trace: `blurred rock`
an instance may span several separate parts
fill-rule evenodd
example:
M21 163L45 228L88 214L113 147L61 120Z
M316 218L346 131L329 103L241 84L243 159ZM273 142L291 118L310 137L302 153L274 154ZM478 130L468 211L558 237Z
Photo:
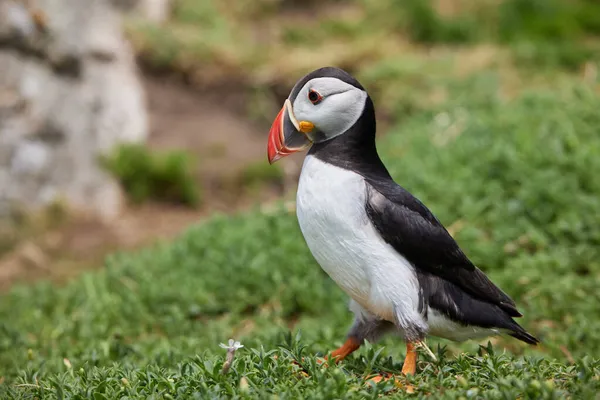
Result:
M138 79L132 50L122 35L120 15L111 0L34 0L24 1L0 0L0 109L0 219L17 206L21 209L36 209L58 200L64 200L74 208L90 211L104 218L116 217L121 207L121 194L118 185L102 171L98 163L98 156L120 142L145 141L147 134L147 120L145 99L141 83Z
M153 22L158 23L166 21L170 15L171 12L172 0L139 0L139 9L143 16L145 18Z
M170 17L173 0L110 0L119 10L126 12L131 12L151 22L158 23L166 21Z

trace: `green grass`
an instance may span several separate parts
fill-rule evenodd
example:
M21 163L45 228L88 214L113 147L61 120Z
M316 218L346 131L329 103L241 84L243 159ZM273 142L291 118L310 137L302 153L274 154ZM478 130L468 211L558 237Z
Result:
M201 201L200 188L194 177L192 169L192 156L184 151L175 151L161 152L153 151L145 146L137 144L124 144L115 148L111 154L103 157L101 161L103 165L114 177L118 179L130 200L138 204L151 200L193 206L197 206Z
M304 70L330 64L344 67L355 71L387 58L398 58L419 54L423 49L448 47L463 48L476 44L486 44L516 53L512 64L531 68L576 70L588 62L598 62L600 51L600 7L595 0L513 0L491 1L447 0L442 2L429 0L364 0L328 1L317 4L298 3L294 6L271 0L245 1L179 0L174 3L173 17L160 26L137 20L130 20L128 33L144 64L149 67L183 74L188 81L201 86L218 85L267 88L274 84L293 85L288 79ZM437 6L442 3L450 4L454 11L449 13Z
M315 356L340 345L351 322L344 294L324 275L307 250L294 215L281 208L272 213L254 211L234 216L218 216L191 228L173 243L163 243L132 254L116 254L108 258L104 270L87 273L59 288L48 283L16 287L0 299L0 398L192 398L221 397L256 398L376 398L382 393L401 398L406 394L385 383L371 388L363 378L381 371L399 371L403 358L403 343L394 337L360 350L339 367L318 367ZM487 73L445 83L450 95L441 103L408 113L379 141L382 156L397 181L421 198L449 227L467 254L516 300L525 316L520 322L543 342L538 348L530 348L511 338L494 339L493 347L429 340L440 361L421 356L418 376L412 379L416 399L434 395L438 398L593 398L600 389L600 256L600 182L595 173L600 170L600 99L590 87L573 80L558 84L552 92L541 89L527 91L510 102L500 95L500 78ZM227 377L219 374L226 352L217 346L232 337L243 343ZM299 361L310 374L304 378L291 361ZM392 69L387 81L394 87L394 73Z
M391 126L379 140L380 153L396 180L424 201L450 230L473 261L514 298L525 316L519 322L543 342L535 349L509 338L458 344L432 338L428 342L438 357L437 363L421 355L412 398L593 399L600 390L600 217L600 155L598 75L574 75L585 63L597 62L598 7L592 1L536 1L506 0L501 3L460 1L457 13L447 16L426 2L328 1L332 9L295 18L283 2L264 0L254 2L177 0L173 18L161 27L134 20L129 30L141 58L153 67L184 73L192 82L207 86L221 80L252 88L250 111L262 120L273 106L274 89L288 91L298 77L315 67L334 63L354 72L374 97L379 117ZM283 205L273 212L257 210L234 216L217 215L193 227L171 243L161 243L134 253L114 254L107 259L105 269L84 274L61 287L48 283L16 287L0 297L0 398L337 398L409 397L386 383L371 388L364 379L375 372L400 370L404 354L403 341L393 338L364 347L340 366L319 367L315 358L340 345L352 320L345 295L323 273L308 252L294 216ZM175 183L179 199L194 198L185 157L164 158L136 149L113 157L114 172L123 180L145 186L130 193L163 193L164 182ZM244 183L281 180L281 169L264 164L251 166L239 176ZM226 353L219 345L231 338L243 342L228 376L220 373ZM303 376L292 361L300 363L310 376Z

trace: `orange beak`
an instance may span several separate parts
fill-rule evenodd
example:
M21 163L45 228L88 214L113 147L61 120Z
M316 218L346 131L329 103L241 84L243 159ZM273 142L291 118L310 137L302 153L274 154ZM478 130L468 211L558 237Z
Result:
M305 134L300 131L292 111L291 103L288 98L277 115L271 127L269 134L267 150L269 163L272 164L278 160L293 153L300 151L308 147L312 143Z

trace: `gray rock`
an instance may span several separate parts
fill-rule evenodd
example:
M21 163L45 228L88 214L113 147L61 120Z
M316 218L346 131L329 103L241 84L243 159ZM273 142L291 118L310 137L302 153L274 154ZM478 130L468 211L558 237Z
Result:
M171 11L172 4L172 0L140 0L139 8L143 16L150 21L157 23L160 23L166 21L170 15Z
M25 140L19 143L17 146L12 159L9 172L15 177L42 174L49 165L51 149L42 142Z
M61 198L75 208L89 211L106 218L116 217L120 210L122 197L118 185L98 165L99 155L108 151L120 142L138 142L146 140L148 127L144 92L137 75L133 53L122 32L120 15L111 0L42 0L32 1L0 0L0 109L0 219L10 213L12 205L34 210Z

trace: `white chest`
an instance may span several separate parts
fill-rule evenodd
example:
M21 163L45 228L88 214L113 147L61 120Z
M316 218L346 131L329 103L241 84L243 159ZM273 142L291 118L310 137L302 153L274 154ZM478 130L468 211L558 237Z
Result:
M350 171L325 163L314 157L307 156L302 169L297 196L297 215L300 227L309 248L316 260L327 274L351 297L368 310L386 319L393 319L393 311L395 303L403 303L403 308L416 308L418 300L417 282L410 264L390 246L381 239L366 214L366 184L362 176Z

